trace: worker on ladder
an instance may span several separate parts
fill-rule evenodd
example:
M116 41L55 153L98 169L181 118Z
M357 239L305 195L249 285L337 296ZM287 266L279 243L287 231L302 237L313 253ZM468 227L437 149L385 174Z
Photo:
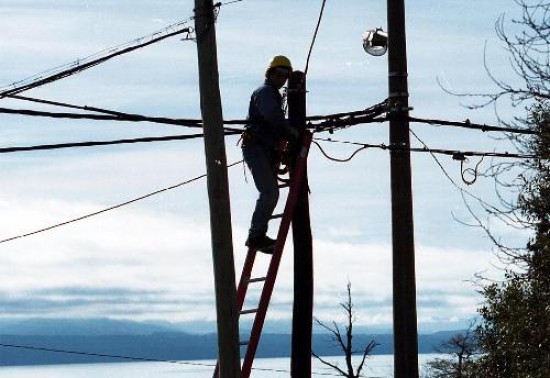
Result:
M282 140L295 141L300 137L298 131L290 126L285 116L283 105L283 100L280 90L289 78L292 68L290 60L286 56L278 55L271 59L265 72L265 83L252 92L242 145L243 157L252 174L254 182L259 194L251 221L248 237L245 244L248 248L259 250L265 253L272 253L276 241L267 236L268 224L278 201L279 191L277 177L277 172L280 161Z

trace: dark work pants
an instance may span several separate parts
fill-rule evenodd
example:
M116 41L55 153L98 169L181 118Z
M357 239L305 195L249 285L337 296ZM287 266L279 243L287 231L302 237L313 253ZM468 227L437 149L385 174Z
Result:
M269 219L272 215L278 201L279 193L277 178L274 165L275 153L273 149L258 142L250 141L242 145L243 157L252 174L255 185L259 193L254 212L252 216L251 224L249 232L249 236L259 236L263 235L267 232Z

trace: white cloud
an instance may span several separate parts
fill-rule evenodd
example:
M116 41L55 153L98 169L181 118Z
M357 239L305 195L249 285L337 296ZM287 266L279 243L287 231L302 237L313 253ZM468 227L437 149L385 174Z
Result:
M43 234L0 245L1 294L8 295L15 312L43 296L41 315L61 315L81 313L119 317L179 320L212 318L214 313L213 286L205 181L201 181L125 208ZM348 278L352 283L362 325L388 325L391 321L391 273L389 163L387 152L367 150L345 165L330 162L314 151L310 160L311 208L314 233L317 316L337 316ZM189 142L6 155L0 158L1 238L27 232L106 207L204 173L203 141ZM155 1L133 1L128 13L128 2L96 1L61 4L57 1L10 1L2 3L4 32L0 43L3 58L0 83L7 84L29 75L146 34L192 13L192 1ZM463 209L458 196L430 158L413 157L419 315L421 324L454 323L470 316L478 300L469 281L474 273L491 267L490 244L477 232L457 224L449 212ZM31 93L37 96L140 113L184 117L199 117L195 44L174 40L146 49ZM284 52L292 58L297 68L303 68L318 5L310 2L258 2L241 2L223 8L217 25L224 114L232 119L245 117L250 91L263 80L264 65L272 54ZM387 97L386 58L375 59L364 55L359 42L363 30L385 24L384 6L357 2L328 6L310 65L308 108L310 115L364 108ZM417 115L446 118L466 117L455 98L443 95L434 78L440 74L447 83L478 83L486 79L482 65L474 70L473 64L481 59L482 42L492 31L492 15L479 19L456 36L455 16L463 4L448 9L435 0L411 6L409 50L411 97ZM2 116L3 145L90 140L180 132L162 125L81 122ZM244 258L244 241L256 193L250 176L245 184L240 166L230 170L232 210L237 275ZM292 260L290 251L285 252L270 317L288 318L292 297ZM472 148L482 145L479 136L433 129L421 129L429 145ZM370 125L339 133L332 137L370 143L388 142L385 125ZM329 145L326 151L341 158L354 151L348 146ZM241 159L233 137L227 141L228 161ZM445 159L444 164L455 178L459 166ZM488 123L493 117L491 110L475 114ZM491 195L491 187L479 186L481 194ZM471 62L468 70L455 62Z

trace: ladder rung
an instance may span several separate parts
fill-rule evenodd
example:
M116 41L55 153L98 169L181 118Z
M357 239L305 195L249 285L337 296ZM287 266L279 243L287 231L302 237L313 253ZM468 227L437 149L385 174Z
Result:
M239 344L241 346L245 346L249 344L249 340L243 340L245 341L240 341Z
M258 312L258 309L251 309L247 310L242 310L240 313L240 315L242 315L254 313Z
M290 187L290 182L286 182L286 183L279 184L278 187L279 188L283 188Z
M266 277L257 277L259 278L254 278L248 279L248 281L249 283L262 282L266 280Z
M284 214L285 213L279 213L281 214L276 214L272 215L270 219L275 219L282 218Z

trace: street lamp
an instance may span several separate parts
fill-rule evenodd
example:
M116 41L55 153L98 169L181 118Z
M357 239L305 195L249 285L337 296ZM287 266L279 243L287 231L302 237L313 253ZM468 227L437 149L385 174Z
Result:
M385 54L388 48L388 34L381 29L382 28L378 28L374 30L369 30L364 33L362 37L364 50L369 54L375 56L381 56Z

